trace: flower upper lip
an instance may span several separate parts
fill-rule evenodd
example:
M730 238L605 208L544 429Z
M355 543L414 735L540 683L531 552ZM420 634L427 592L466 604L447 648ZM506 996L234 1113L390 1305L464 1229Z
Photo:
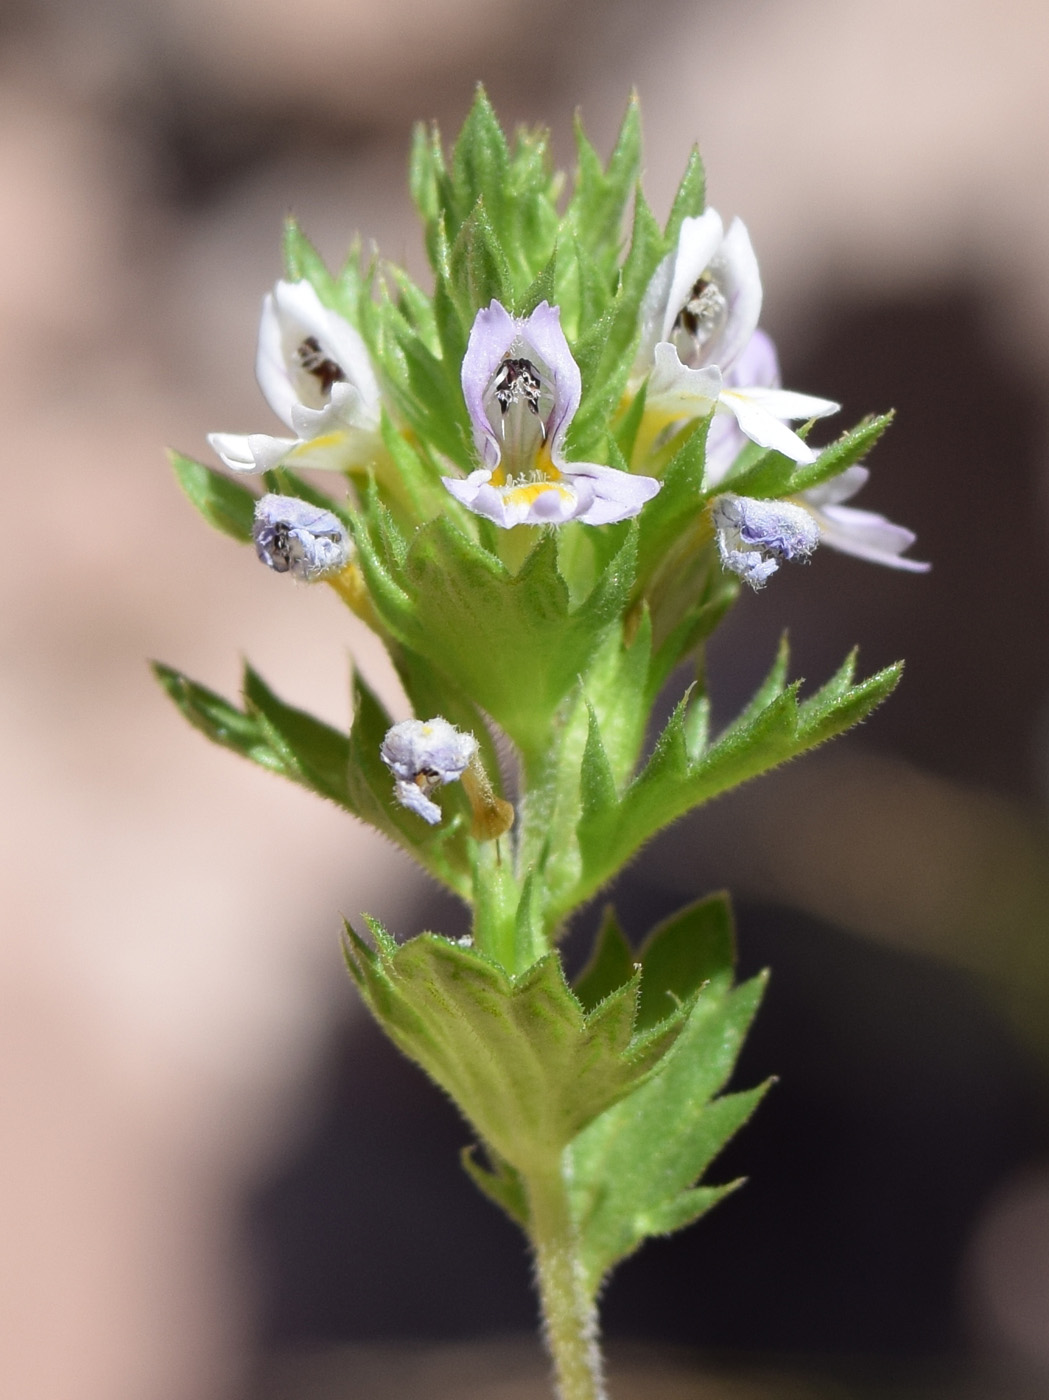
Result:
M838 410L838 403L808 395L745 384L732 372L755 337L762 304L762 287L757 262L746 228L737 217L725 233L720 216L712 208L699 217L683 219L676 250L663 259L652 278L642 301L640 342L633 372L636 384L648 376L646 410L668 426L685 418L732 413L745 436L798 462L813 462L816 454L786 423L791 420L818 417Z
M311 283L280 281L264 299L256 360L256 376L263 393L274 413L301 438L314 437L338 424L375 431L379 422L380 391L364 342L354 327L336 312L323 305ZM308 367L308 354L321 357L315 362L320 374Z
M708 273L724 298L725 310L721 324L694 356L681 357L695 369L703 365L717 365L724 370L732 364L745 347L759 322L763 294L758 266L746 228L736 217L726 233L718 211L709 208L701 217L683 219L676 251L668 255L657 269L643 299L641 314L642 332L637 367L642 373L650 366L657 342L673 342L673 330L696 284Z
M566 430L575 414L581 398L581 380L577 364L570 354L560 323L560 310L543 300L527 318L516 319L495 299L476 315L461 372L462 387L473 431L475 445L484 464L494 471L503 462L505 439L494 426L490 411L493 383L502 365L511 359L524 360L538 375L537 415L550 457L559 468L564 466L561 455ZM509 463L511 471L518 465L528 468L528 463Z
M311 283L282 281L264 298L256 358L256 377L269 407L296 436L290 438L259 434L209 433L209 443L231 470L256 474L274 468L290 458L298 466L343 469L366 462L373 455L380 422L381 394L368 352L358 331L333 309L324 306Z

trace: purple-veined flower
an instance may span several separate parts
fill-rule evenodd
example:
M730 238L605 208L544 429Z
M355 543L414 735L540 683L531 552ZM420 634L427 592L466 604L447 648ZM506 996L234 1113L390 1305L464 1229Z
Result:
M808 510L818 524L822 543L842 552L890 567L916 572L927 572L929 564L900 556L915 542L916 534L879 514L842 505L862 489L870 475L868 468L855 464L828 481L802 491L791 500ZM733 418L716 416L710 426L706 447L705 485L716 486L724 479L747 440ZM779 368L775 345L765 333L758 329L730 372L745 377L755 386L779 390Z
M581 398L581 377L560 324L560 309L542 301L527 318L515 318L495 299L476 315L462 367L462 387L481 467L464 479L443 477L445 486L464 506L506 528L521 524L558 524L577 519L587 524L606 524L634 516L661 487L656 480L599 464L564 461L564 439Z
M341 571L349 561L350 545L345 527L333 513L296 497L268 493L258 500L254 513L253 536L259 560L278 573L288 572L308 583Z
M833 401L755 383L734 369L754 337L761 311L762 289L758 266L746 228L737 217L725 233L720 216L710 208L701 217L683 219L677 247L657 268L642 301L640 343L633 376L636 385L647 377L646 418L653 434L688 418L731 415L745 437L803 464L813 461L816 454L788 425L789 421L810 419L838 411Z
M808 557L821 541L819 528L811 513L803 507L788 501L755 499L727 493L716 498L712 507L712 517L716 532L716 542L723 567L736 574L755 589L761 588L778 568L779 561Z
M398 802L432 825L438 824L442 816L441 808L430 797L438 787L461 778L477 751L477 742L473 734L461 732L441 716L423 721L412 719L399 722L389 729L380 748L380 756L395 778L394 794Z
M365 464L375 456L380 418L380 391L368 353L359 332L337 313L323 305L311 283L280 281L264 299L256 358L256 378L269 406L295 436L281 437L258 434L212 433L207 439L227 467L237 472L257 475L282 464L343 470Z

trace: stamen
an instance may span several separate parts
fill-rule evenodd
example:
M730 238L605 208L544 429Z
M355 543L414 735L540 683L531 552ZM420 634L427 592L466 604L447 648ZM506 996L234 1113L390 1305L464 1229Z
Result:
M325 355L319 342L315 336L309 336L300 343L296 350L296 358L303 369L318 380L325 395L329 395L335 382L347 382L347 376L338 363Z
M514 403L523 401L532 413L538 416L541 387L540 377L534 364L526 358L508 358L504 359L492 382L492 392L499 406L501 413L504 417Z
M686 303L677 316L674 329L684 331L699 346L703 346L723 325L728 309L727 301L717 284L701 276L694 285Z

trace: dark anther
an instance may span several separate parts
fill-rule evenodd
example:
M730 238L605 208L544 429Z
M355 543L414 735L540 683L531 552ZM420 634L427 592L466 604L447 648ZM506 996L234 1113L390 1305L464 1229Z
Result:
M325 355L317 339L311 335L301 342L296 352L299 363L305 371L318 379L325 394L329 394L333 385L337 382L346 382L346 376L339 364Z
M531 412L538 415L541 384L538 372L532 362L524 358L515 359L507 358L502 363L494 379L492 391L504 416L515 401L524 400Z

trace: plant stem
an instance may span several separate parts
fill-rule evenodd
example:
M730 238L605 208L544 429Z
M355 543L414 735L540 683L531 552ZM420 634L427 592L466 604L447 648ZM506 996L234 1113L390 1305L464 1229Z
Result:
M596 1304L585 1279L579 1247L578 1233L571 1212L564 1166L559 1162L550 1171L529 1176L527 1183L530 1212L530 1233L535 1252L536 1275L542 1309L544 1338L555 1367L557 1392L561 1400L608 1400L603 1380Z

